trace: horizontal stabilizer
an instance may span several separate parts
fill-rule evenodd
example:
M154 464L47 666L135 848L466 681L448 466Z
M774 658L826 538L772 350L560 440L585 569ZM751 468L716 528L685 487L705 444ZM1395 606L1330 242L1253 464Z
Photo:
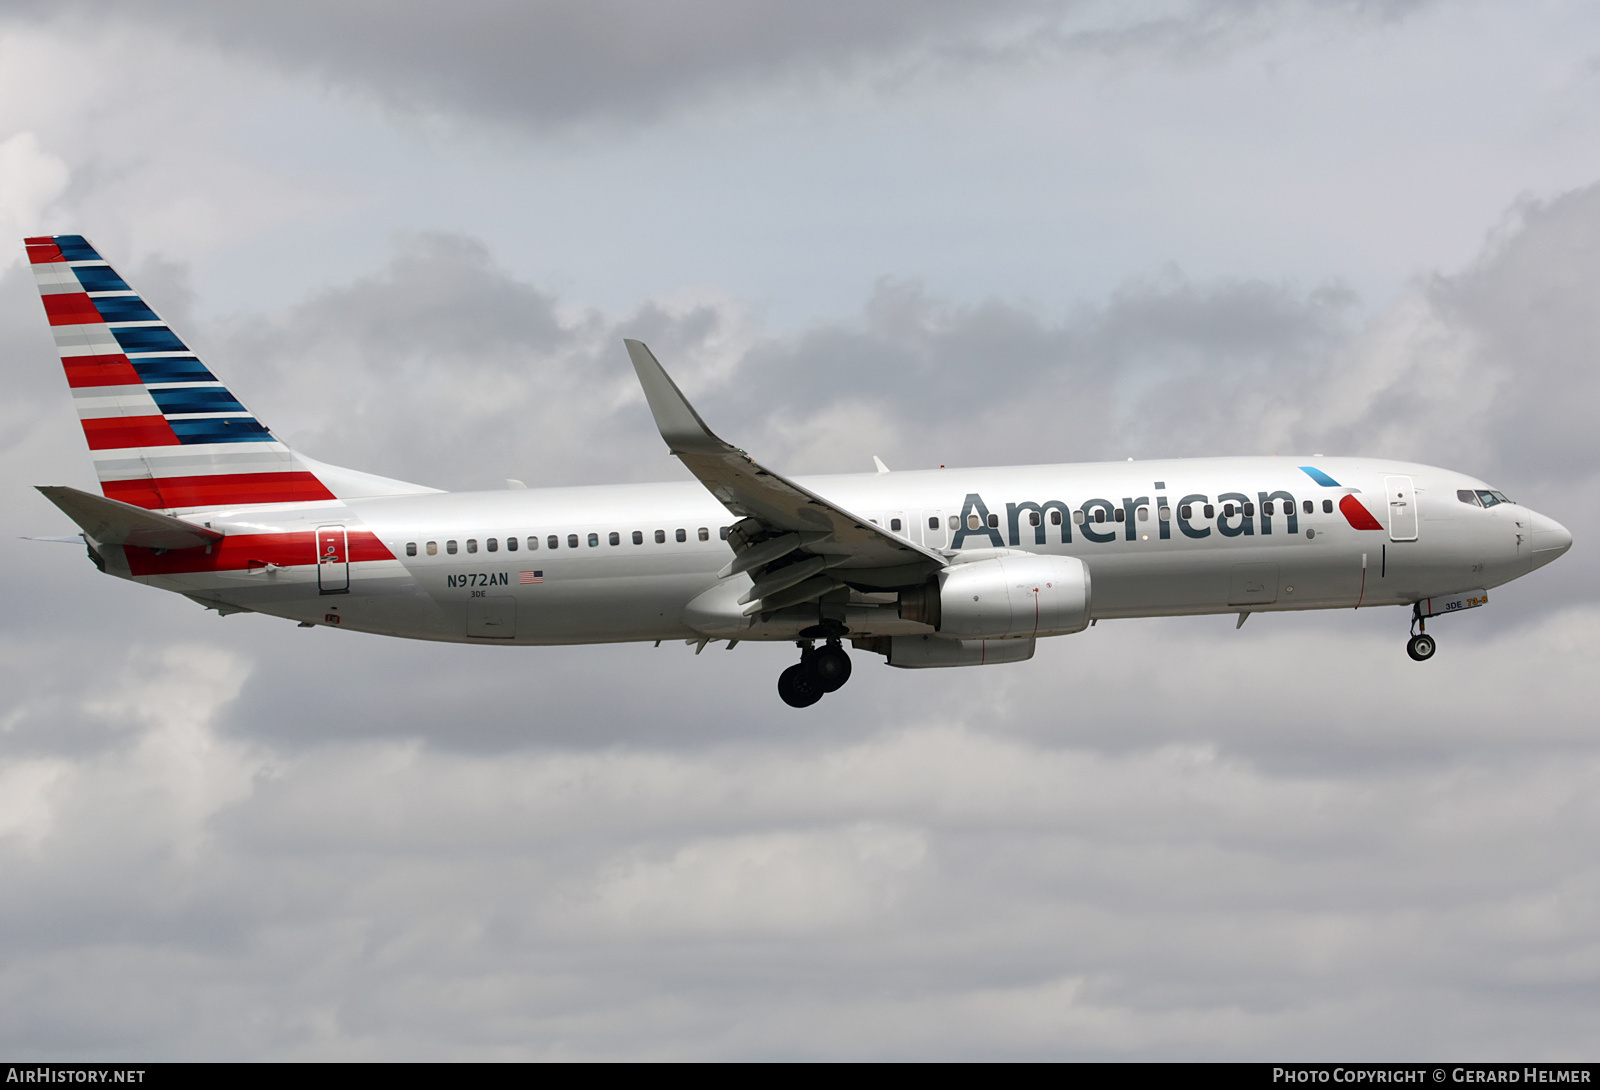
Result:
M36 486L41 493L84 530L90 538L100 543L166 550L199 547L221 540L224 535L216 531L117 500L91 494L66 486Z

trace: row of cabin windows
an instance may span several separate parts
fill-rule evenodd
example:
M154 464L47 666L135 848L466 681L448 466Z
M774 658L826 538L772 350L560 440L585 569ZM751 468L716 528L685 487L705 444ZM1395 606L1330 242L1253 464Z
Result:
M1261 506L1262 514L1269 517L1278 513L1277 504L1273 501L1265 501ZM1314 514L1316 509L1315 501L1305 499L1302 503L1302 512L1307 515ZM1242 505L1242 514L1247 517L1255 517L1256 504L1247 502ZM1239 512L1239 508L1231 503L1223 505L1223 517L1232 517ZM1215 517L1215 505L1205 504L1202 508L1202 518L1209 519ZM1180 516L1186 520L1193 518L1193 505L1183 505L1180 509ZM1321 503L1323 513L1330 514L1334 511L1333 501L1325 498ZM1285 515L1293 514L1293 502L1284 502L1281 509Z
M484 551L492 553L501 550L500 538L490 537L483 541ZM562 542L561 535L552 534L545 537L545 547L551 550L560 549ZM505 551L516 552L521 548L520 539L508 536L504 541ZM541 548L539 536L528 536L525 541L527 551L537 551ZM427 556L438 555L439 542L427 541L422 545ZM566 548L580 548L580 534L566 534ZM458 541L451 539L444 542L444 553L452 555L458 554ZM465 539L465 553L476 554L479 548L478 539ZM695 532L699 541L704 542L711 540L709 527L701 527ZM643 531L634 530L630 535L633 545L643 545L645 540ZM680 543L688 541L688 533L683 527L674 530L674 540ZM612 530L607 536L609 545L616 546L621 545L621 533ZM667 540L667 531L658 528L653 534L655 543L664 544ZM599 547L600 533L591 532L587 536L587 546ZM418 542L407 542L406 556L418 556ZM726 526L719 528L719 538L726 541L730 528Z
M1508 501L1498 492L1472 492L1462 489L1457 496L1464 502L1479 502L1485 507ZM966 517L968 530L981 530L986 521L974 512ZM1263 514L1270 517L1278 513L1276 501L1265 501L1261 506ZM1049 511L1049 525L1061 526L1063 514L1058 508ZM561 536L552 534L545 539L547 549L556 550L561 546ZM501 545L498 538L487 538L484 543L486 552L497 552ZM1179 508L1180 517L1186 520L1194 518L1194 506L1186 504ZM1234 503L1222 504L1224 517L1233 517L1240 512ZM1216 516L1216 505L1206 504L1201 509L1203 518L1210 519ZM1072 513L1073 523L1081 525L1088 521L1084 511L1075 509ZM1127 516L1125 509L1117 508L1111 512L1111 521L1124 522ZM525 548L534 552L540 548L538 536L528 536ZM1149 508L1142 505L1136 509L1137 521L1149 521ZM892 532L901 533L904 525L900 518L890 518L889 527ZM1242 505L1242 515L1254 518L1256 503L1247 502ZM1098 507L1092 520L1099 524L1107 521L1107 510ZM579 534L567 534L567 548L580 548ZM991 513L986 520L988 529L999 529L999 515ZM1041 526L1041 513L1034 511L1028 515L1029 526ZM613 531L608 533L608 543L613 546L621 545L621 533ZM667 542L667 531L656 529L653 536L657 545ZM1171 521L1172 508L1164 506L1158 510L1161 521ZM948 521L950 531L960 530L960 516L950 515ZM1305 515L1315 513L1315 502L1308 499L1301 503ZM518 551L518 538L505 538L506 551ZM699 527L697 533L698 541L709 541L709 527ZM644 544L643 531L631 531L632 544ZM447 554L457 554L457 541L447 540L444 547ZM427 555L437 555L439 543L431 541L425 544ZM599 547L599 533L588 533L587 546ZM466 539L466 553L477 553L477 539ZM677 542L687 542L687 530L680 528L673 533ZM418 556L417 542L408 542L406 548L407 556ZM939 529L939 516L928 516L928 529ZM1333 501L1325 499L1321 505L1324 513L1333 513ZM726 541L730 527L719 527L719 538ZM1292 514L1292 502L1284 501L1284 515Z

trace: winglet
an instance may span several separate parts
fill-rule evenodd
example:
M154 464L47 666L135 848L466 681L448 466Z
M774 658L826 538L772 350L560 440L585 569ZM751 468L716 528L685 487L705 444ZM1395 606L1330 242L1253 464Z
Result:
M637 340L625 339L625 343L658 429L672 452L697 451L720 451L728 446L713 434L645 344Z
M39 491L85 531L87 535L99 543L163 549L181 549L209 545L225 536L211 529L114 499L98 496L65 486L36 486Z

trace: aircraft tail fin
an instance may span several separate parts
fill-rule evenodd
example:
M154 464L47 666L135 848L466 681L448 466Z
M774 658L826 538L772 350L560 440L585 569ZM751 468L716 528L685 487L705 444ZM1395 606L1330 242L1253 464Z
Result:
M27 251L105 497L141 508L168 511L336 499L335 493L245 407L81 235L57 235L26 238Z

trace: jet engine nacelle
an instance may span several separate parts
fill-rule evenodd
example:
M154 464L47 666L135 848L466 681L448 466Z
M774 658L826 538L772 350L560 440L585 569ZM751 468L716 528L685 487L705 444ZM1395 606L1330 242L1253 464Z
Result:
M902 614L913 612L947 638L980 639L1028 638L1077 632L1088 626L1091 595L1090 574L1085 564L1077 558L1017 553L952 565L941 574L938 587L928 586L920 601L902 599Z

